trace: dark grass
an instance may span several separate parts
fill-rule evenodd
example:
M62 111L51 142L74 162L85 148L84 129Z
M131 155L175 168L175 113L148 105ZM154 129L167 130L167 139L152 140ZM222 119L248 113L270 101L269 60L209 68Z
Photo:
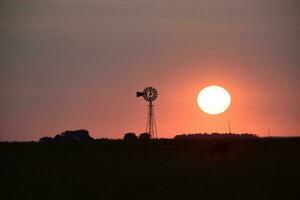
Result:
M161 140L145 142L138 141L134 142L126 142L119 140L103 140L81 144L50 144L28 143L0 143L0 199L101 199L215 199L300 199L300 140L296 138L277 139L227 140L230 145L230 152L226 155L209 155L215 140Z

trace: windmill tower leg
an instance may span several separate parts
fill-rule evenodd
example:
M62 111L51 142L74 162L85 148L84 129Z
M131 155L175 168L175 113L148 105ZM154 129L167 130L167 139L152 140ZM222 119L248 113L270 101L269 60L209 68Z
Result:
M152 138L157 138L157 131L155 119L154 113L154 109L153 108L154 106L151 100L150 103L148 106L148 114L147 121L146 132L150 134Z
M150 109L148 105L148 113L147 118L146 131L144 132L151 134L149 133L150 125L149 127L150 121Z
M156 122L154 113L154 109L152 109L153 113L153 122L154 126L153 129L154 127L153 131L154 129L154 134L155 136L154 137L158 139L158 136Z

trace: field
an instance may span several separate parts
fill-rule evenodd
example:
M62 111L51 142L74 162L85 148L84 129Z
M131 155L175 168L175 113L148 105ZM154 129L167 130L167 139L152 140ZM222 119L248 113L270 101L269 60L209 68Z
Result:
M300 199L300 138L284 138L282 139L227 140L230 148L229 153L221 155L211 155L211 150L215 142L214 140L162 140L126 142L119 140L100 140L88 143L74 144L7 143L0 143L0 188L1 192L0 199L6 200L11 199L52 199L137 199L141 200L146 199L152 200L159 199L239 199L243 200L252 199Z

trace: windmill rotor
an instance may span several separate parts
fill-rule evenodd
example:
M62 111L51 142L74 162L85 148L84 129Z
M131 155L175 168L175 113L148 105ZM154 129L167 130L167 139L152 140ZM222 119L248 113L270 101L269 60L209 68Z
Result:
M157 99L158 95L158 91L153 87L148 87L144 89L143 92L137 92L136 96L137 94L137 98L138 97L142 96L146 101L151 102L155 101Z

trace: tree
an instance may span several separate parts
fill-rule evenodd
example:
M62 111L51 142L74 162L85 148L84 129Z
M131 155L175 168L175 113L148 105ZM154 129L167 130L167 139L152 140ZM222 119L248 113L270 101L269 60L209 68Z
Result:
M150 140L151 139L151 135L149 133L145 132L146 133L142 133L139 135L139 139L142 140Z
M135 133L130 132L125 134L123 139L127 141L133 141L138 139Z
M55 142L80 142L87 141L91 141L94 139L89 135L89 131L82 129L78 130L70 131L69 130L65 131L64 132L60 134L55 136L53 139Z
M53 141L54 140L50 137L43 137L39 139L39 142L42 143L49 143Z

